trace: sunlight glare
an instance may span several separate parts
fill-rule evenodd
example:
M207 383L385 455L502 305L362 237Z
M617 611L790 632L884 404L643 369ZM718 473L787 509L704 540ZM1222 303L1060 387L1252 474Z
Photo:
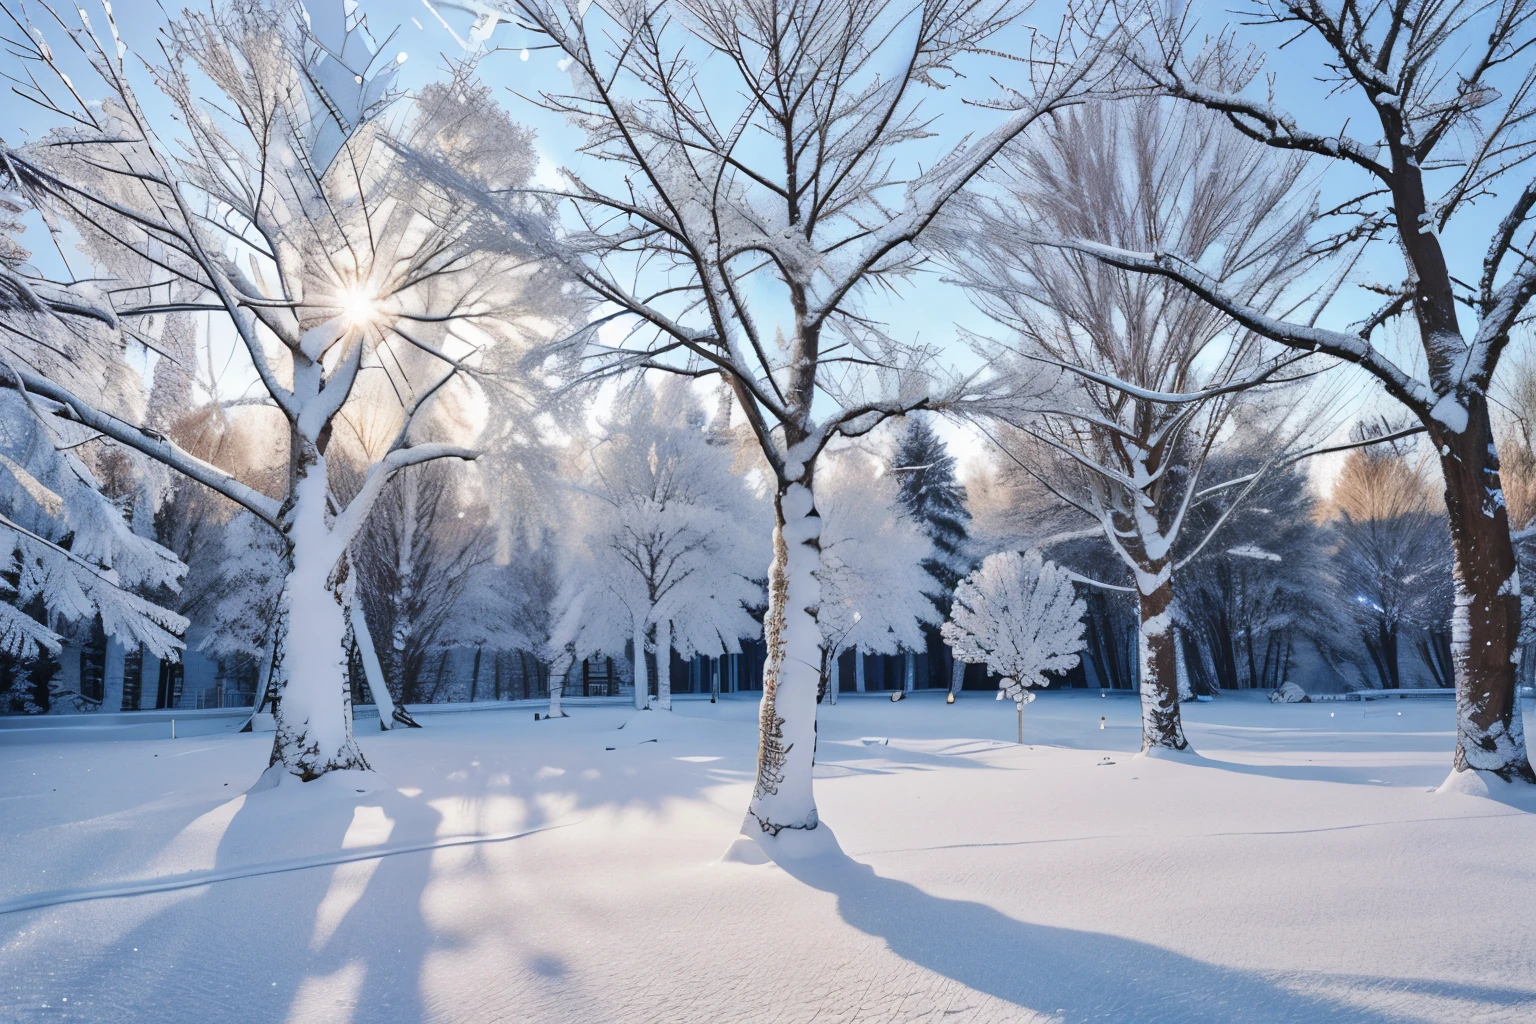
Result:
M373 319L377 312L373 297L360 288L353 287L343 292L341 298L341 307L345 318L349 326L364 326Z

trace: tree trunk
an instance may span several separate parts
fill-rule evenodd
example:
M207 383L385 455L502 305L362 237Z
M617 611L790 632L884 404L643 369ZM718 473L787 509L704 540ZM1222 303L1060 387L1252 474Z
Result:
M1186 657L1179 632L1176 627L1172 627L1172 641L1174 649L1178 696L1181 701L1193 700L1194 694L1186 663Z
M915 690L916 667L916 654L910 650L905 652L905 659L903 688L904 692L911 692Z
M634 621L632 644L634 652L633 658L634 704L637 709L643 710L649 706L649 674L646 660L645 619L637 616Z
M723 656L711 659L710 673L711 703L717 702L721 689L721 676Z
M855 689L857 693L862 693L866 692L866 676L865 655L862 650L855 648Z
M1158 581L1150 593L1140 593L1139 667L1143 728L1143 751L1158 749L1184 750L1189 747L1182 730L1179 700L1174 635L1171 619L1172 591L1171 575L1163 564L1148 572L1137 572L1139 578Z
M124 710L125 670L126 650L116 638L109 635L105 640L105 649L103 673L103 698L100 708L101 712L119 712Z
M479 676L482 656L483 647L477 644L473 665L470 692L470 702L476 701L478 680Z
M408 663L414 660L408 657L413 632L411 618L414 608L414 555L417 497L414 481L400 479L395 483L403 488L400 527L397 537L396 590L392 597L394 620L392 625L391 646L394 676L402 687L402 704L420 696L417 692L419 681Z
M381 730L389 730L394 725L396 709L390 693L374 646L361 602L354 593L350 603L350 621L354 639L358 646L368 686L379 713ZM351 581L355 591L355 578Z
M1516 696L1520 595L1517 566L1499 474L1499 463L1485 401L1479 398L1469 404L1467 429L1457 433L1431 426L1431 435L1440 453L1452 545L1455 604L1452 622L1451 654L1457 688L1457 741L1453 770L1477 769L1494 773L1507 781L1536 782L1526 749L1522 720Z
M657 625L656 657L657 661L657 707L661 710L672 711L671 692L671 619L663 618Z
M325 520L327 493L325 458L309 450L310 464L298 473L288 531L293 561L282 594L283 636L281 691L275 707L276 733L268 771L278 768L307 782L335 770L370 768L353 737L351 700L346 671L344 611L331 579L338 555Z
M834 650L830 656L831 660L828 669L828 680L827 701L831 704L836 705L840 689L840 670L839 657L840 651Z
M767 653L759 715L760 735L756 782L745 825L774 836L784 829L815 829L819 821L812 790L821 637L815 615L821 592L814 571L820 566L820 523L810 488L796 481L783 488L775 497L774 557L769 572L769 603L764 626Z
M961 659L952 657L951 670L950 693L957 696L962 689L966 665Z
M565 677L573 663L572 659L567 658L555 661L550 668L548 692L548 705L545 718L567 717L561 707L561 699Z

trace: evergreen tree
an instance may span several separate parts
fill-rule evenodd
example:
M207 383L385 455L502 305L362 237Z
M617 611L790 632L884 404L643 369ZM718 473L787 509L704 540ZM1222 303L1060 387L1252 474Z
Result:
M956 584L973 568L968 549L970 514L966 507L966 490L955 478L955 459L947 452L947 447L923 417L907 417L908 428L893 454L893 471L900 481L900 505L931 540L934 552L923 561L923 568L936 580L931 595L939 605L941 613L947 616Z

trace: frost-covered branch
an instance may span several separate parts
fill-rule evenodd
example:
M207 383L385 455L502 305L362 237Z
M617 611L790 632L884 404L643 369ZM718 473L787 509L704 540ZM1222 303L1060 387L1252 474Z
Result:
M279 524L280 507L277 501L241 482L232 475L186 452L157 431L131 424L99 409L44 377L7 365L0 369L0 386L42 397L57 405L53 415L80 423L165 465L225 496L271 525Z

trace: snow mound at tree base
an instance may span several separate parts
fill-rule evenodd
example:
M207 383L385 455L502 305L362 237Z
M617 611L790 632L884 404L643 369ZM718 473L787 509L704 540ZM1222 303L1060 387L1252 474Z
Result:
M387 788L376 772L359 770L343 770L333 771L315 780L305 782L287 770L280 762L266 769L246 793L254 795L280 788L286 792L301 790L307 794L322 794L348 797L373 792Z
M1445 780L1435 791L1440 794L1456 794L1481 797L1527 806L1536 811L1536 788L1523 783L1508 782L1493 772L1475 769L1459 770L1453 769Z
M774 836L761 832L755 819L749 815L743 825L743 832L730 844L720 862L754 865L763 865L771 862L782 865L788 862L802 862L826 859L845 859L846 856L831 829L822 824L813 829L784 829Z
M720 859L722 863L732 863L748 865L764 865L770 863L770 859L759 843L750 836L744 834L737 837L730 845Z
M1169 747L1159 746L1145 748L1134 756L1141 758L1163 760L1192 765L1207 765L1211 763L1208 759L1200 755L1191 747L1180 750Z

